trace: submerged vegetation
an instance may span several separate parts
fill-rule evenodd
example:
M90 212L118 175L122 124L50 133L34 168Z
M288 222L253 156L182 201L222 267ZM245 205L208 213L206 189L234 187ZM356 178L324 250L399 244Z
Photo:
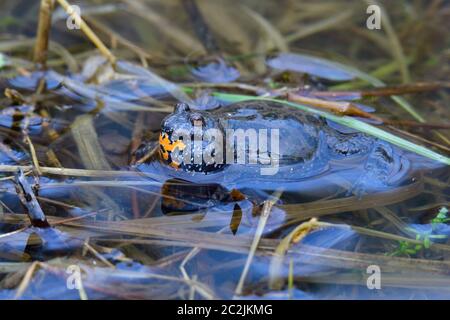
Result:
M450 138L450 6L444 1L332 1L106 0L90 1L44 0L4 0L0 5L0 192L0 299L62 298L67 299L203 299L450 298L449 242ZM408 173L396 184L379 186L369 173L388 170L377 162L346 161L337 160L313 175L304 174L298 179L273 180L262 186L256 178L246 180L232 172L223 180L202 180L192 184L167 174L167 167L147 165L156 154L162 121L180 101L201 112L246 102L270 103L310 115L342 136L369 137L384 146L379 153L389 159L404 156L409 164L400 161L395 170ZM367 5L377 5L381 11L381 30L367 29ZM374 264L381 270L381 290L371 290L367 282ZM341 159L353 151L347 146ZM292 150L302 142L292 140ZM316 170L305 165L301 170Z

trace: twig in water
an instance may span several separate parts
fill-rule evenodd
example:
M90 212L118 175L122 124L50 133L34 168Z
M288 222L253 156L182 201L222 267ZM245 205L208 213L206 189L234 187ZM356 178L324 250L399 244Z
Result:
M235 296L239 296L242 295L243 286L252 261L253 257L254 256L260 240L262 236L263 231L273 206L275 202L279 199L281 195L281 191L276 191L274 194L272 199L265 201L264 205L254 237L251 245L249 254L238 284L235 291Z
M16 292L14 299L18 299L21 298L25 291L28 287L32 278L34 273L42 266L40 261L36 261L31 264L31 265L26 272Z
M19 171L15 178L16 190L19 198L24 207L27 209L27 213L29 217L31 224L36 227L45 228L50 227L50 226L40 205L36 198L36 197L32 188L28 182L22 170Z
M30 149L30 154L31 154L34 167L38 175L42 175L42 174L36 152L33 144L28 134L26 134L25 137L25 139Z

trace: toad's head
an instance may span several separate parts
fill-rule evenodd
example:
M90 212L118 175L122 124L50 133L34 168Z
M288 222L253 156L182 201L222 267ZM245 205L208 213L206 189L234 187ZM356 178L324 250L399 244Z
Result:
M223 129L218 120L206 112L194 110L191 110L187 104L180 103L175 106L175 111L162 121L159 143L160 153L162 161L175 168L191 172L199 172L208 173L219 170L223 167L223 161L219 161L217 156L219 153L223 155Z

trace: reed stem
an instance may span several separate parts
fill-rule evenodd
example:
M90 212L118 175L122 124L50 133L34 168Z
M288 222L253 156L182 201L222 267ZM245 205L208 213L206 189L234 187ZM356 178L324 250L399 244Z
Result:
M34 50L34 62L39 65L43 69L47 68L46 67L47 58L48 54L49 36L51 28L51 17L54 6L54 0L41 0L38 25L37 36L36 42Z

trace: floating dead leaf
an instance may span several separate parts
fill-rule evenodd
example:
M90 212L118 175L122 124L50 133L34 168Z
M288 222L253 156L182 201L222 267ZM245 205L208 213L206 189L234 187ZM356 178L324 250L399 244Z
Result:
M236 234L240 224L242 220L242 210L238 204L235 204L229 226L231 231L233 234L234 235Z
M308 221L304 222L299 225L284 238L283 238L278 246L275 250L275 254L272 259L270 264L269 273L269 285L272 290L281 290L284 285L285 278L279 276L281 272L282 267L285 254L290 248L291 244L300 242L304 238L313 230L318 228L320 226L318 220L315 218L313 218Z

